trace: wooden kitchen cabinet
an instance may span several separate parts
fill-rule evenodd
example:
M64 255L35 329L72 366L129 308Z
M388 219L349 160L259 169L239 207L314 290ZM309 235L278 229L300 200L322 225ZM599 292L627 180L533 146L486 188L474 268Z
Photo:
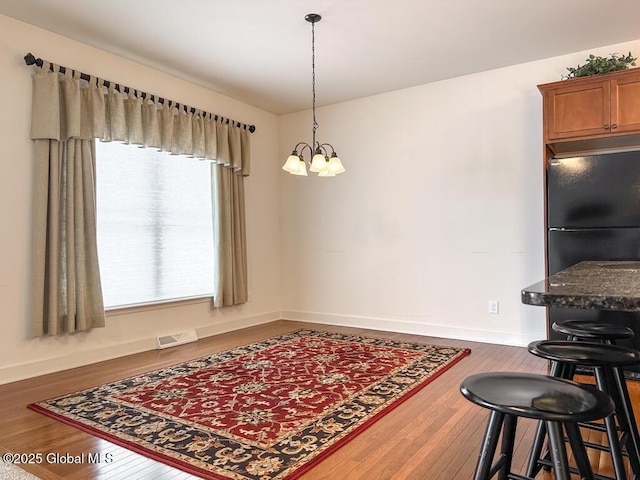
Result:
M592 148L623 147L630 142L635 144L639 139L634 135L640 135L640 68L603 75L566 80L537 86L543 95L544 142L558 152Z

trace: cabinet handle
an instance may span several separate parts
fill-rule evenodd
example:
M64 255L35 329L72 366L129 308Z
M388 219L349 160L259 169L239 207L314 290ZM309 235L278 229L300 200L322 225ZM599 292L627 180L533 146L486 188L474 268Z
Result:
M615 123L611 125L611 129L613 129L617 128L617 123L616 125Z
M607 124L605 124L604 127L605 130L609 130L610 128L611 127Z

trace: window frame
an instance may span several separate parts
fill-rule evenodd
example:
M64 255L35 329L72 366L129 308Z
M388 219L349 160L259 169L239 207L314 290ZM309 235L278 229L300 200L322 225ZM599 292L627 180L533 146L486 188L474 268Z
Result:
M209 213L211 217L210 230L211 239L210 258L211 267L208 273L211 279L210 290L197 292L192 295L182 295L174 296L168 295L162 298L147 299L143 298L137 301L118 303L107 305L107 298L105 294L105 312L114 312L123 313L173 307L179 305L211 302L215 291L215 258L213 236L214 223L213 216L213 192L214 184L209 161L198 159L183 155L175 155L155 149L142 147L138 145L126 144L118 142L102 142L96 141L96 208L97 216L96 227L98 243L98 253L100 258L100 236L101 227L100 214L101 210L100 205L101 191L100 184L101 156L104 163L104 151L100 151L101 146L113 144L129 149L133 152L141 152L149 149L151 153L147 153L145 160L154 162L173 161L206 162L209 167L207 176L209 185ZM104 270L100 263L100 272L104 296ZM135 155L127 156L123 161L130 162L135 159ZM160 158L150 158L158 155L170 157L166 159ZM152 290L155 286L150 286L148 290ZM109 154L114 155L114 151Z

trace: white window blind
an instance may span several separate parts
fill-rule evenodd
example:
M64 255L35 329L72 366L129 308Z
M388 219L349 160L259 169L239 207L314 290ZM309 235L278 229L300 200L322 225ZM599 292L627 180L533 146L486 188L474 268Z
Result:
M211 171L209 162L178 156L172 156L165 152L112 142L96 142L97 158L97 224L99 260L105 308L165 302L170 300L213 295L213 236L211 195Z

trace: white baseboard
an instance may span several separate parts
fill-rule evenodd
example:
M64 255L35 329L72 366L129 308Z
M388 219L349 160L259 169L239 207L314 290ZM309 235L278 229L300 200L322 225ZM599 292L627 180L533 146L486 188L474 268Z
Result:
M314 312L282 311L282 319L288 320L331 325L370 329L426 336L514 346L527 346L530 342L544 338L544 335L531 334L463 328L452 326L435 325L410 321L384 318L313 313Z
M121 344L100 348L80 351L67 355L63 355L0 368L0 385L29 378L35 377L104 361L150 350L155 349L155 342L153 338L149 338Z
M57 357L44 359L0 368L0 385L12 382L78 367L156 349L155 337L99 348L92 348ZM202 327L196 329L198 338L202 338L229 332L278 320L281 318L280 312L271 312L243 318L235 318L219 323Z
M238 318L221 323L197 328L196 331L199 338L203 338L230 332L241 329L264 324L273 322L281 319L281 312L275 311L243 318L238 319Z

